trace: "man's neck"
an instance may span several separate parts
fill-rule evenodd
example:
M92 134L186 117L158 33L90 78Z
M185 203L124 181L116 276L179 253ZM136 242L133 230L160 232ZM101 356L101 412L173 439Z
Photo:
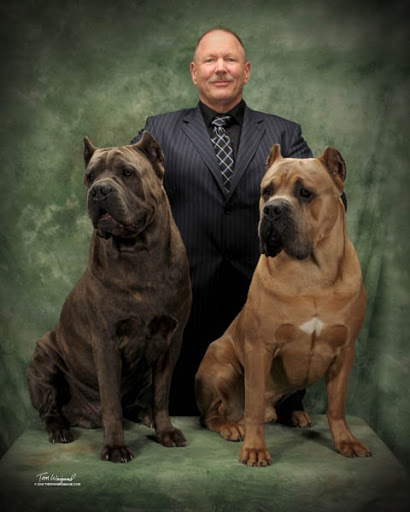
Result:
M229 114L228 115L232 116L232 124L237 124L241 127L243 123L245 107L246 105L243 99L228 112L224 112L223 115ZM211 127L212 122L216 114L221 114L206 105L200 100L198 104L205 122L208 127ZM213 125L212 128L213 131Z
M205 101L201 98L200 97L201 102L208 107L216 112L221 114L226 113L230 111L242 101L242 98L237 99L234 101L224 101L216 102L210 103L212 102Z

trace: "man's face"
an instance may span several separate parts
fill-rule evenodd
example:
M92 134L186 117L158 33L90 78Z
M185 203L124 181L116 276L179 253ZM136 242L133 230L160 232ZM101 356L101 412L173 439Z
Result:
M251 68L250 62L246 61L244 50L235 36L227 32L216 30L204 36L197 48L194 60L190 67L193 83L198 87L200 100L213 109L220 112L226 112L235 106L242 98L243 87L249 81Z

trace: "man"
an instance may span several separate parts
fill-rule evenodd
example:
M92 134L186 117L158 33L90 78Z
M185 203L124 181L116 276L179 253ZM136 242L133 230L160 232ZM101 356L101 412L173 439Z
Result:
M193 292L193 304L190 320L186 328L181 354L174 372L170 401L171 415L197 415L194 393L194 376L209 344L221 335L245 303L249 285L260 254L258 236L260 182L265 172L265 163L272 145L279 142L283 157L307 158L313 155L302 137L300 125L279 117L250 110L242 99L244 86L250 80L251 66L240 38L227 28L215 28L205 33L198 42L190 68L193 83L197 86L200 100L196 107L148 118L145 127L158 141L165 153L165 170L164 185L168 195L174 217L186 246L190 264ZM291 410L303 410L301 402L304 392L299 392L286 400L278 408L278 420L288 421ZM136 142L142 134L142 130L132 142Z

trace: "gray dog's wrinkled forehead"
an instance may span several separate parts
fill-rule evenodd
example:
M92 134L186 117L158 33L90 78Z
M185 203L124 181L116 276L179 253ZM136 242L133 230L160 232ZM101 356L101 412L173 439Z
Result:
M88 169L93 168L114 168L124 166L134 166L142 175L149 171L152 167L147 157L140 151L136 150L130 146L126 147L97 148L89 162Z

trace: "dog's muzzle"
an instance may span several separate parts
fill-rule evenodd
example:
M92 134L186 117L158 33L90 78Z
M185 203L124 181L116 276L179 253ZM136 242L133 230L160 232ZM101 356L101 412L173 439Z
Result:
M285 199L271 199L264 205L259 226L260 248L262 254L271 257L275 257L284 249L289 255L298 259L304 259L310 254L311 248L311 244L304 236L295 218L291 205Z
M290 215L290 209L289 204L285 201L280 199L276 199L268 202L263 209L263 216L266 220L274 225L277 230L281 230L281 229L285 224L285 219Z
M119 220L118 212L120 201L115 185L109 180L102 180L94 183L88 193L88 210L94 227L98 229L98 234L104 238L108 238L114 234L119 235L124 231L124 226Z
M285 200L275 199L277 200L272 200L265 204L262 212L262 216L260 224L260 230L261 252L268 256L273 257L280 253L286 244L286 239L289 232L291 223L289 221L291 213L289 204Z
M89 192L89 197L92 202L97 203L101 202L106 200L107 198L112 192L114 188L112 184L108 181L104 181L99 183L98 182L94 184Z
M263 208L261 218L259 225L259 229L260 247L261 253L267 255L265 256L273 257L280 253L284 247L284 243L282 236L285 230L285 219L287 215L288 205L282 200L270 200Z

